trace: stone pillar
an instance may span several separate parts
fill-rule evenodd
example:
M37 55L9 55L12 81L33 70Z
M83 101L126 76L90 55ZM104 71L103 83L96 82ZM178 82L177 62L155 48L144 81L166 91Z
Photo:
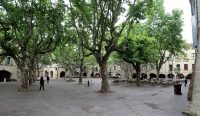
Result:
M200 116L200 42L198 41L197 55L196 60L196 64L194 74L193 78L194 76L193 89L192 96L191 111L193 115L195 115ZM198 40L200 40L200 1L198 0L197 1L197 21L198 27L197 25L198 29L197 31L198 33Z
M197 19L197 32L198 44L196 56L195 69L193 73L193 78L190 89L189 90L189 98L191 98L191 105L183 112L183 116L200 116L200 41L199 43L200 37L200 2L199 0L195 0L196 7Z

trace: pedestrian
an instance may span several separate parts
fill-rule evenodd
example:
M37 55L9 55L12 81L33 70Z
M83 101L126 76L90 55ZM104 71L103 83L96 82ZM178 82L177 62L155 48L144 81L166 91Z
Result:
M40 91L42 87L44 92L44 80L43 76L41 76L40 81Z
M50 79L48 75L47 78L47 84L48 84Z
M184 83L185 81L185 86L187 86L187 78L185 76L185 80Z

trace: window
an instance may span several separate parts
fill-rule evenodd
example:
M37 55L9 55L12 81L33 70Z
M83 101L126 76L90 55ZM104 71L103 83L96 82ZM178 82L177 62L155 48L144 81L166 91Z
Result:
M184 70L188 70L188 64L184 64Z
M192 53L191 55L191 59L194 60L195 58L195 53Z
M114 70L116 70L116 66L114 66Z
M11 64L11 57L7 57L6 60L6 64Z
M177 64L176 67L177 69L181 69L180 66L180 64Z

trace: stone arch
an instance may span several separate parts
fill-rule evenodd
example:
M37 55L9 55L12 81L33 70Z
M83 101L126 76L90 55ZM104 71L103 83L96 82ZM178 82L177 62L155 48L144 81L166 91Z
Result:
M184 77L185 76L181 73L180 73L175 76L178 78L183 79Z
M60 74L60 78L66 77L65 76L65 72L63 70Z
M136 79L137 75L136 73L133 73L132 76L133 79Z
M159 74L159 78L164 79L162 78L166 78L165 74Z
M50 71L50 78L53 78L53 71Z
M168 76L168 78L174 78L174 74L170 73L166 76Z
M85 71L83 74L84 77L87 77L87 73Z
M147 74L145 73L141 73L141 80L146 79L147 79Z
M92 77L94 77L94 72L93 72L89 75Z
M192 77L192 73L189 73L186 77L186 79L191 79Z
M11 73L5 70L0 70L0 82L1 82L5 81L3 80L6 79L6 81L10 81L11 75Z
M151 80L151 78L156 78L156 74L154 73L150 73L149 75Z
M45 77L49 76L49 73L46 69L45 73Z
M99 78L100 77L100 73L96 73L95 76L95 78Z

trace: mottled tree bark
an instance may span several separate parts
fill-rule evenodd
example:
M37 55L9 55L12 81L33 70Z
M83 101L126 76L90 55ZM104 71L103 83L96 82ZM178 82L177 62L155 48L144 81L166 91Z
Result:
M82 83L83 71L83 59L81 59L80 68L79 81L78 85L79 84L84 84Z
M102 82L100 92L106 92L104 93L109 92L111 92L110 88L109 81L107 74L107 63L106 62L102 62L101 64L100 62L100 72L102 80L101 84Z
M156 76L157 80L159 80L160 70L161 69L156 69Z
M28 89L28 79L27 76L28 78L27 72L28 71L23 68L21 68L21 85L19 89L19 91L27 91Z
M138 70L136 67L136 72L137 84L136 82L137 86L140 86L140 74L141 70L138 66Z

